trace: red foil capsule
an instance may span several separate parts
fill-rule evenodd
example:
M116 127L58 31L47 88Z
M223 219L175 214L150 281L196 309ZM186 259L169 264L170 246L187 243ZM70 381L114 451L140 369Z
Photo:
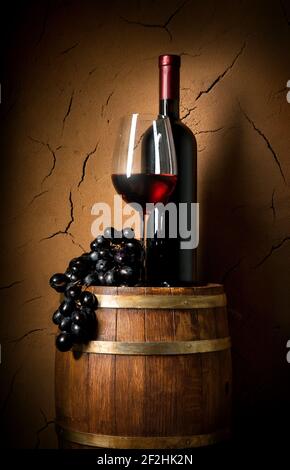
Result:
M180 78L180 56L167 54L159 56L159 66L160 72L159 76L160 96L160 100L179 100Z

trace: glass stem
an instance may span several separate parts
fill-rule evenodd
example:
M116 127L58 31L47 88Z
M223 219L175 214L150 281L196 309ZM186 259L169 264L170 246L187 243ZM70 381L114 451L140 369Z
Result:
M149 214L147 214L145 210L141 216L141 240L143 244L144 250L143 270L144 281L144 285L147 286L147 280L148 282L147 275L147 229Z

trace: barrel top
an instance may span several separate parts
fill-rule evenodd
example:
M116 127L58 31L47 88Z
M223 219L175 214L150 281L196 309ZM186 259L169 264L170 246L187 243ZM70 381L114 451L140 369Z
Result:
M119 287L97 286L92 286L87 289L92 292L97 296L102 294L113 295L133 295L137 294L146 296L147 295L153 296L156 295L161 296L159 295L169 296L176 295L191 296L196 295L200 296L215 295L223 294L224 290L223 285L210 283L202 286L186 287Z

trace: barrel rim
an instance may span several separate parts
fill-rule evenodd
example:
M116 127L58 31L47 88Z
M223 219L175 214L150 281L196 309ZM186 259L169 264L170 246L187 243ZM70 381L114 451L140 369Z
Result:
M98 304L99 308L116 308L120 309L124 308L135 309L210 309L220 307L225 307L227 304L226 294L216 294L204 296L196 295L180 295L176 296L166 295L144 295L140 294L132 295L121 295L101 294L97 294Z
M157 356L180 355L185 355L216 352L230 349L231 345L231 341L230 337L225 337L223 338L208 339L191 341L173 341L151 342L133 342L111 341L91 341L86 344L75 344L72 349L73 351L91 354L102 354L121 355L132 356L130 355L144 356L159 355Z
M209 283L199 286L177 286L171 287L141 286L136 286L132 287L126 286L119 287L113 286L90 286L86 288L97 295L104 293L112 295L133 295L137 290L139 295L142 291L142 295L146 296L149 295L163 295L178 296L183 294L186 295L209 295L208 292L212 295L223 294L224 292L224 288L222 284L214 283Z
M56 431L60 439L76 443L84 446L105 448L128 449L145 449L186 448L201 447L214 444L229 439L230 435L230 429L226 428L215 431L211 433L187 436L127 436L105 435L97 434L74 430L62 426L58 423L56 423Z

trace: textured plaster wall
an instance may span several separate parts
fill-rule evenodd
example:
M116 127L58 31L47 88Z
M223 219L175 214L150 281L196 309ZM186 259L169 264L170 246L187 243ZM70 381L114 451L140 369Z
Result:
M2 348L0 410L4 445L16 447L55 447L54 420L54 330L50 318L59 300L48 287L48 279L53 272L62 271L68 261L90 243L91 207L97 201L111 202L114 193L110 178L110 162L119 115L135 110L155 113L158 104L157 55L168 52L182 54L181 117L197 136L199 165L199 198L201 205L201 267L210 281L224 282L229 300L229 312L233 341L234 377L234 425L238 433L245 426L260 430L269 417L283 415L289 402L289 366L286 362L286 342L290 337L290 196L289 123L290 105L286 100L286 84L290 76L289 49L289 4L285 1L184 1L170 0L100 1L56 1L26 2L19 10L2 17L9 29L4 35L5 55L1 110L1 271L0 276Z

